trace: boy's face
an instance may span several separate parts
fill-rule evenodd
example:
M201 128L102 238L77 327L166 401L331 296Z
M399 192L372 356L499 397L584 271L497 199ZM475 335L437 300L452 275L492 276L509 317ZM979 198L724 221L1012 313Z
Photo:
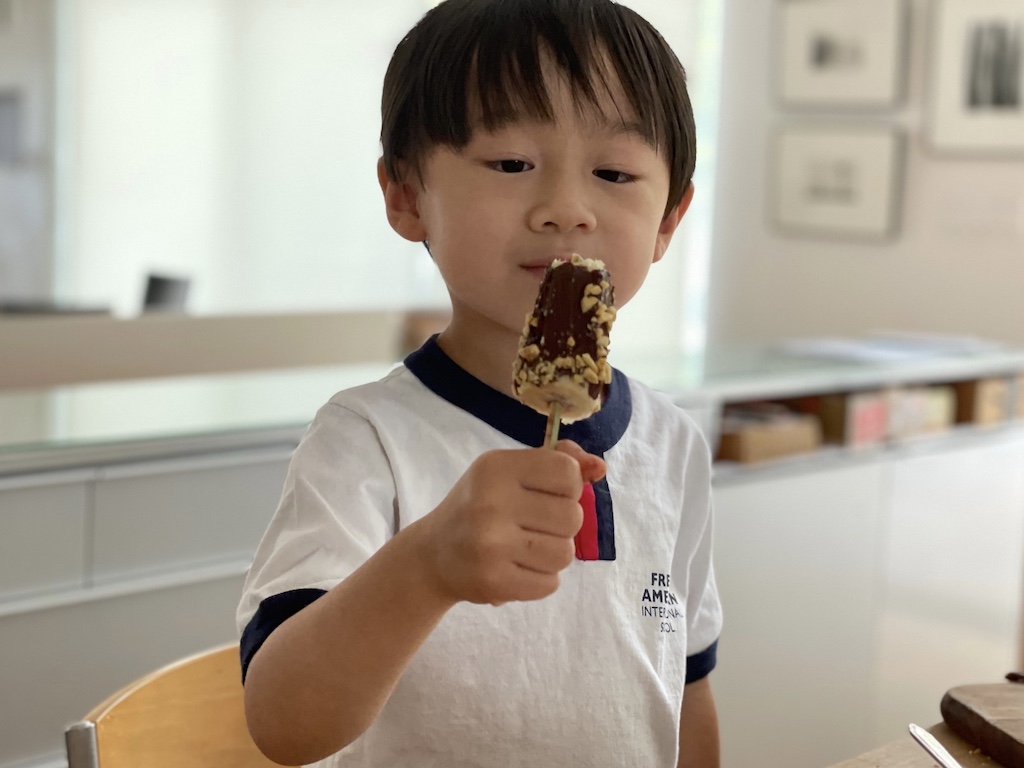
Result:
M517 122L492 133L478 128L463 151L438 146L423 163L423 186L411 180L404 184L406 213L396 218L389 199L389 218L398 232L411 240L426 240L451 294L454 324L470 323L519 336L526 313L532 308L546 266L555 258L568 259L573 252L604 261L612 277L617 305L622 306L637 293L651 265L661 258L690 199L690 189L682 205L663 217L669 189L669 169L666 160L638 133L627 130L631 114L619 115L610 95L601 100L602 109L578 114L569 91L559 77L547 77L555 118L554 122ZM629 104L620 94L614 102Z

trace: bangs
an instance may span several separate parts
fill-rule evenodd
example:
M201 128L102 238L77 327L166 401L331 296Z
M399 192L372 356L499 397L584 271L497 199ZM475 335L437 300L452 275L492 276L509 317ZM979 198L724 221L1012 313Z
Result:
M385 79L382 136L385 164L394 179L393 161L404 160L416 171L433 145L445 145L460 151L470 142L474 128L492 131L518 121L552 122L554 114L544 70L552 65L568 85L579 115L596 113L613 122L631 123L668 161L673 177L668 210L677 204L693 174L696 151L692 115L683 68L667 44L648 22L628 8L611 2L580 0L447 0L427 14L397 48ZM604 114L603 105L610 99L616 114Z
M464 80L472 85L465 101L466 107L458 122L467 129L478 125L489 132L518 121L551 122L554 116L544 64L550 63L567 84L578 114L601 110L602 97L606 96L614 102L614 94L609 84L608 62L597 37L582 35L576 30L558 24L544 23L545 19L533 17L529 26L517 25L511 35L499 21L482 36L473 52L472 65ZM644 137L654 143L652 132ZM614 104L621 116L622 105ZM630 103L633 112L639 111Z

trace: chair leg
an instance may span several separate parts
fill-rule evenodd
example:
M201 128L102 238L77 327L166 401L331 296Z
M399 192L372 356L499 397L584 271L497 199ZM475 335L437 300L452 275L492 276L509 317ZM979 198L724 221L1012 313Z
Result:
M75 724L66 729L65 734L66 748L69 768L100 768L99 762L95 723L84 721Z

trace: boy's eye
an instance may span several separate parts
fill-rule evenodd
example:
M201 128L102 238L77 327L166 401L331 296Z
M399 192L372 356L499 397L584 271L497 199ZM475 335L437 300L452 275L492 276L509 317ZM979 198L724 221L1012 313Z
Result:
M504 173L515 174L524 172L528 170L532 167L528 162L521 160L501 160L492 164L492 167Z
M636 178L624 172L606 169L594 170L594 175L606 181L614 183L625 183L633 181Z

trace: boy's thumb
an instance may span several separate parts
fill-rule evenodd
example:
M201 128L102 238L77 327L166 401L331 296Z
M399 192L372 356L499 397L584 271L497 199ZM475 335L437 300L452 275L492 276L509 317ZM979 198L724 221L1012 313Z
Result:
M605 461L599 457L588 453L574 441L568 440L558 440L555 449L573 457L580 465L583 482L590 483L596 482L605 476L607 469Z

